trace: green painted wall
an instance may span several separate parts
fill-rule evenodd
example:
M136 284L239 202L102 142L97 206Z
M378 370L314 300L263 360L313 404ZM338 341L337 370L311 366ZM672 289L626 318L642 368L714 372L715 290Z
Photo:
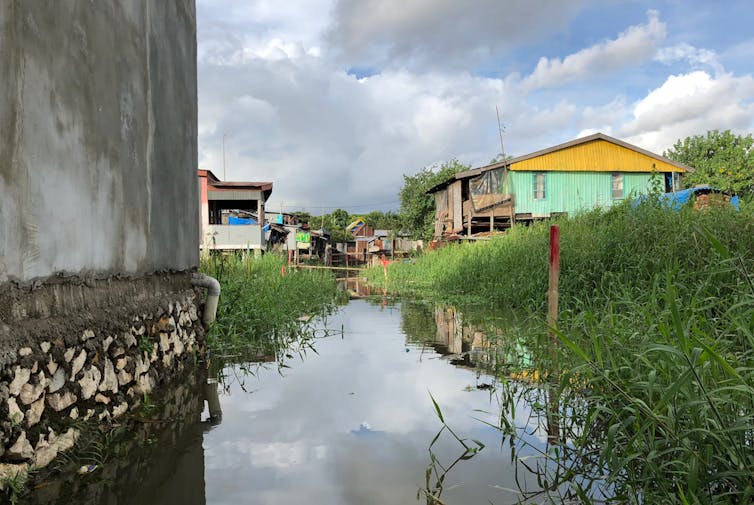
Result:
M544 199L536 201L533 197L533 172L525 171L509 171L509 191L515 195L515 213L530 213L536 217L545 217L554 212L566 212L572 214L598 207L610 207L614 202L612 195L612 181L610 172L573 172L559 171L545 172L546 182L546 194ZM623 173L624 197L648 193L652 173Z

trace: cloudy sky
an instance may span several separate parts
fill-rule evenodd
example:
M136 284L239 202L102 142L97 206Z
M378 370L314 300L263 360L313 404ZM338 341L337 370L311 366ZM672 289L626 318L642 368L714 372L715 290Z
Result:
M454 158L473 166L484 165L500 152L495 106L500 108L506 154L519 155L599 131L660 153L680 138L714 129L754 132L754 5L751 0L706 1L570 0L197 0L199 96L199 165L223 178L223 138L225 142L225 177L229 180L274 181L271 209L289 211L305 209L317 215L340 207L352 213L396 209L403 175Z

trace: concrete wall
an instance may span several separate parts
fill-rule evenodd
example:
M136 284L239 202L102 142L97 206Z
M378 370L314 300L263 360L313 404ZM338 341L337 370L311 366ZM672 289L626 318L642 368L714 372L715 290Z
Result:
M142 274L162 270L186 270L198 265L197 136L195 0L129 0L93 2L81 0L3 0L0 4L0 248L0 284L9 280L28 281L58 274L75 275Z
M233 250L258 249L265 249L264 231L260 225L206 225L204 228L204 235L202 243L202 247L208 249Z

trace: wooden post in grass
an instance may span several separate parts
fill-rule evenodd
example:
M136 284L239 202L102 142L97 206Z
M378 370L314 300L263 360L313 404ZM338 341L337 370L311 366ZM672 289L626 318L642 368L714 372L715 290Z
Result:
M551 343L558 341L554 330L556 328L558 316L558 298L559 294L558 290L559 282L560 260L560 232L558 224L550 226L550 245L549 268L548 314L548 325L550 328Z
M387 285L388 274L387 273L387 260L385 255L384 252L381 256L381 263L382 263L385 285Z
M551 364L549 387L548 424L548 442L555 444L559 439L559 402L557 396L557 390L559 377L558 366L558 341L557 332L559 285L560 257L560 231L558 225L551 225L550 230L549 282L548 297L548 313L547 322L549 327Z

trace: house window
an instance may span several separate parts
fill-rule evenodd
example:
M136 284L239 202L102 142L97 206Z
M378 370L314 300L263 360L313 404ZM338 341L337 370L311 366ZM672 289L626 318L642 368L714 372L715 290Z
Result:
M545 199L546 195L546 173L534 173L532 181L533 197L536 200L541 200Z
M612 173L612 199L621 199L624 197L623 174L617 173Z

